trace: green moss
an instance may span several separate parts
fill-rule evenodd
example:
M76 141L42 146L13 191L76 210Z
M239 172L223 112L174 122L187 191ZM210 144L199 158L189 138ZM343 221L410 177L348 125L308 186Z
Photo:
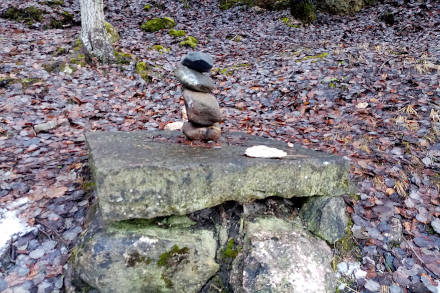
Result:
M110 38L110 41L113 43L118 42L120 38L120 37L116 29L109 23L105 21L104 24L107 32Z
M164 271L161 275L161 279L164 281L166 288L171 289L174 287L173 283L170 278L169 278L165 272Z
M326 52L315 55L310 56L306 56L296 61L299 62L310 60L317 59L321 60L327 57L328 55L328 53L324 53Z
M294 2L291 6L291 13L294 18L301 20L301 22L308 24L309 23L313 23L316 19L316 8L314 4L309 0L301 0L299 1L292 1Z
M146 4L143 9L145 11L149 11L152 7L152 5L150 4Z
M127 258L125 260L127 267L133 267L138 264L147 265L149 265L152 261L152 259L143 255L139 254L139 252L137 251L132 251L134 252L130 252L127 254Z
M180 44L182 46L188 46L192 48L196 48L198 42L196 38L192 36L187 36L184 41L181 41Z
M84 181L81 186L84 191L88 192L93 190L97 187L96 186L95 182L91 181Z
M222 10L226 10L238 5L245 4L245 1L241 0L222 0L220 1L219 2L219 8Z
M138 62L136 65L136 73L140 75L145 81L151 81L150 74L150 69L145 62Z
M188 256L189 252L189 248L188 247L184 247L180 249L177 245L174 245L170 250L170 251L165 252L159 256L159 260L157 261L157 265L160 267L168 267L173 266L179 263L184 260Z
M178 30L172 29L167 33L170 35L174 37L182 37L186 35L184 34L186 34L184 30Z
M280 20L286 25L289 27L295 28L299 28L300 26L298 24L294 24L291 18L287 17L282 17Z
M83 47L82 41L79 39L78 39L74 41L73 48L74 51L80 51Z
M235 241L232 237L227 243L225 248L221 250L221 254L223 258L230 258L235 259L239 252L239 249L236 249L235 246Z
M128 64L130 63L132 59L132 55L131 54L120 51L115 50L114 53L115 58L115 62L119 64Z
M150 48L153 50L157 51L161 54L166 53L164 52L168 52L171 50L168 48L164 47L161 45L154 45Z
M154 221L150 219L131 219L129 220L120 221L113 223L112 223L110 227L117 230L130 231L142 230L142 229L150 227L154 225Z
M165 17L161 18L156 18L149 20L143 24L141 25L141 29L148 32L153 32L158 31L164 29L169 29L175 26L176 24L174 20L172 18L168 17Z
M79 65L83 67L87 65L86 60L86 58L84 54L77 54L75 58L74 56L71 60L71 63L74 64Z
M43 18L44 11L37 8L33 6L31 6L24 9L21 9L13 7L8 8L2 15L2 17L8 19L26 23L27 25L31 25L36 22L41 22Z
M64 2L63 0L53 0L49 1L46 1L46 5L51 6L61 6L65 3Z

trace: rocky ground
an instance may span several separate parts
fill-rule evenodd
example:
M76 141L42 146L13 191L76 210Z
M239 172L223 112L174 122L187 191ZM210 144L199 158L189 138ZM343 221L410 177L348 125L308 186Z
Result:
M43 8L48 13L37 22L0 19L0 217L2 255L0 270L0 292L59 292L63 290L63 267L78 236L82 230L87 208L92 200L84 132L94 131L163 129L168 123L182 120L182 87L172 74L177 62L193 48L179 45L184 37L172 37L166 30L153 33L142 32L140 25L149 18L168 16L177 22L176 28L198 39L197 49L211 54L216 61L212 75L218 86L214 93L224 112L223 131L243 131L345 156L352 160L352 178L359 190L358 195L347 195L348 211L353 222L351 244L339 243L335 248L343 248L354 256L338 255L335 261L343 282L339 292L439 292L440 264L440 176L440 104L439 100L440 40L440 6L438 2L412 3L389 2L365 9L355 16L347 17L319 14L316 24L303 27L290 18L288 11L272 12L253 8L235 7L225 11L218 9L216 1L151 2L152 9L144 12L144 1L107 1L106 16L119 32L121 38L116 45L122 64L107 66L88 65L77 50L79 7L77 1L6 1L0 4L1 12L12 6ZM60 25L46 19L68 14L73 16ZM138 62L145 62L146 70L139 70ZM19 229L21 233L8 240Z

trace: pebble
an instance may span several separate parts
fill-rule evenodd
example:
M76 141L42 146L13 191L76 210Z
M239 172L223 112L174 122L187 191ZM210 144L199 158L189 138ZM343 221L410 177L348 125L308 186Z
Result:
M364 287L370 291L375 292L379 292L381 287L380 284L372 280L367 280L367 281L364 286Z
M45 253L45 250L43 248L39 248L35 250L34 250L29 253L29 256L33 259L38 259L42 257Z
M201 72L209 72L213 66L214 62L211 56L208 54L200 52L191 52L184 57L182 61L182 64L194 70Z
M68 241L72 241L76 238L78 234L82 232L82 228L80 227L76 227L63 233L63 238Z
M434 231L438 234L440 234L440 220L439 218L435 218L431 221L431 225Z
M211 92L214 87L214 81L208 76L204 75L201 73L191 69L183 65L179 64L176 69L175 74L176 78L186 87L195 91L202 92Z
M215 123L214 125L207 127L200 127L190 122L185 122L182 129L184 134L188 137L187 138L191 140L214 141L219 139L221 134L221 129L218 123Z
M8 287L8 285L6 281L4 279L0 277L0 291L2 291Z
M38 124L34 126L34 129L36 133L49 131L50 130L54 128L58 125L58 122L54 120L44 123Z
M390 287L389 285L389 292L392 293L403 293L403 291L400 287L395 285L391 285Z

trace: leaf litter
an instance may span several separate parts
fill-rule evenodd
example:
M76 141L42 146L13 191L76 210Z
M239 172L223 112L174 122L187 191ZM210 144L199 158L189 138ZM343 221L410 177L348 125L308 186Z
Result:
M180 42L165 31L146 33L140 29L140 24L151 17L172 17L177 23L176 28L198 39L197 49L211 54L216 62L211 74L217 85L214 93L224 112L223 132L242 131L344 156L352 161L351 177L361 191L357 198L347 195L348 211L354 224L353 237L361 247L361 268L367 272L367 278L386 288L397 286L409 292L421 292L435 288L440 276L440 238L433 228L440 216L439 68L440 64L440 5L435 1L415 2L386 1L352 16L332 16L319 13L317 23L309 26L287 26L280 18L290 17L288 11L268 11L238 6L225 11L218 9L216 1L157 2L146 12L138 1L106 1L106 17L119 31L121 38L115 45L116 50L131 54L127 64L105 65L83 63L75 45L80 33L78 1L65 0L60 6L34 0L20 2L9 0L0 3L1 12L12 6L23 8L34 6L47 11L49 16L56 16L65 11L73 15L73 21L56 29L46 29L46 18L40 23L28 24L0 18L0 178L0 205L1 209L21 198L31 199L22 207L13 208L19 218L36 229L13 238L0 267L0 287L6 283L11 289L62 291L62 269L84 221L87 208L93 200L84 137L86 131L127 131L161 129L185 118L181 110L184 105L181 86L172 73L177 63L192 49L180 46ZM366 280L361 278L345 290L363 290ZM143 77L135 71L137 62L145 62L148 72ZM394 24L383 23L380 16L390 12L394 15ZM153 50L152 45L160 45L168 50ZM49 241L56 241L56 246L45 245ZM43 257L32 259L30 252Z

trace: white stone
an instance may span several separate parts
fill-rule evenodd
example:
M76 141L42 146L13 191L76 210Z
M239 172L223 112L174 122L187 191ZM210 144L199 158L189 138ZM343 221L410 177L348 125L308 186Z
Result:
M269 147L262 145L256 145L258 146L253 146L246 149L245 154L245 155L249 157L262 158L281 158L287 156L287 153L279 149Z

